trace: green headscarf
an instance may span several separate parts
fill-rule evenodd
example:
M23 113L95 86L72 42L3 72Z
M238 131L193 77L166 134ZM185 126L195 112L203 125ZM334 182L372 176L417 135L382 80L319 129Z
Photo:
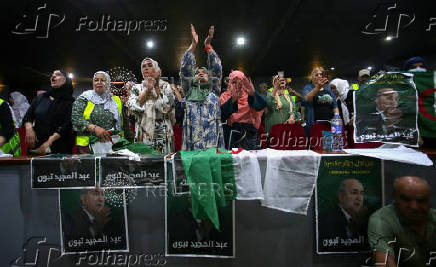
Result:
M194 79L192 83L191 87L188 92L186 98L187 101L202 101L206 100L209 94L210 88L210 82L201 83L195 79ZM199 68L196 68L194 74L195 72L194 76L198 71L199 69L203 69L206 73L208 72L207 68L203 67Z

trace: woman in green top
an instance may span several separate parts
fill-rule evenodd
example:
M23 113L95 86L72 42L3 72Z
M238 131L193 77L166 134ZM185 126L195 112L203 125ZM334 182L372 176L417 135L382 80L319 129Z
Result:
M77 131L77 137L76 142L79 153L90 153L91 146L95 150L94 144L98 143L103 144L110 149L115 137L121 136L133 141L133 135L129 127L128 120L122 110L124 108L119 97L111 95L110 88L110 76L105 72L99 71L94 74L93 81L93 89L83 92L76 100L73 104L72 111L72 122Z
M268 134L273 124L281 124L286 123L295 124L295 104L292 98L285 90L286 86L286 82L285 78L280 78L276 75L273 79L273 90L267 92L267 110L265 116L265 129Z

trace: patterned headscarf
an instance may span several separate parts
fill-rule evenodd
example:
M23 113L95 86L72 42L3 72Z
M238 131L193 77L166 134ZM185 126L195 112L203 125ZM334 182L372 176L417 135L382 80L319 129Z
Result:
M194 75L197 74L198 70L202 69L205 73L209 74L209 72L207 68L205 67L197 67L196 69L195 67L194 74Z
M243 72L236 70L237 71L232 71L229 76L229 83L231 83L234 78L239 78L241 81L244 77L245 79L245 74Z
M112 97L112 93L110 91L110 82L111 82L109 74L103 71L97 71L93 76L93 81L97 74L103 74L105 77L107 81L107 86L105 92L100 95L93 90L89 90L82 93L81 97L83 97L89 101L97 105L98 104L104 104L104 109L110 111L114 116L115 121L116 119L115 130L121 130L121 117L116 104Z

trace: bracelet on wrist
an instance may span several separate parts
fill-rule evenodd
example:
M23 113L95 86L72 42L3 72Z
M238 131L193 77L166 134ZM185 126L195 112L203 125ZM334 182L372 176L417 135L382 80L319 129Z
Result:
M207 53L208 51L213 49L211 45L207 45L207 47L206 45L204 49Z

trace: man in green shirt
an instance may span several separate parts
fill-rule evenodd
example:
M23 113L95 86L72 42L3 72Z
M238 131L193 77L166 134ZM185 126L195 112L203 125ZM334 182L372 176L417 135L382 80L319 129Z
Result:
M394 182L394 203L384 207L375 212L370 218L368 228L368 239L373 252L376 266L395 267L401 267L414 266L412 267L436 266L436 210L431 208L431 202L432 194L431 189L427 182L421 178L406 176L397 178Z

